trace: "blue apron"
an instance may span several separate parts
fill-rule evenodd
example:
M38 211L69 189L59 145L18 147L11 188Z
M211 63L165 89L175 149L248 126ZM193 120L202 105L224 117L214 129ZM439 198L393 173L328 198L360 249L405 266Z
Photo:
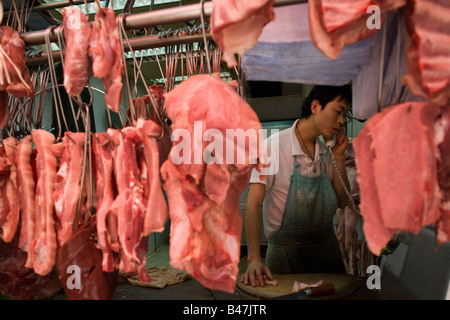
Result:
M321 159L321 174L316 177L307 177L300 174L300 165L294 156L294 170L290 180L290 186L283 218L280 228L268 241L265 263L272 273L277 274L320 273L346 273L333 225L333 218L336 213L338 202L327 173L323 169L324 165Z

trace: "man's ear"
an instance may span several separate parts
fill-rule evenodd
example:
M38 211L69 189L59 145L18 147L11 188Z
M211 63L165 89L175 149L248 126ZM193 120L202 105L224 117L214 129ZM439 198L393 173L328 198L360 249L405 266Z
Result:
M319 111L320 107L321 108L320 104L318 100L313 100L311 104L311 110L312 114L314 114Z

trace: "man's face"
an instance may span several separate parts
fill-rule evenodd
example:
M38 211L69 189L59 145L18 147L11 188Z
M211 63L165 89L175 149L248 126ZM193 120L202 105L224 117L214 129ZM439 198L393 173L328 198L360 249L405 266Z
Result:
M350 106L348 102L338 97L326 104L325 108L317 108L315 116L315 122L320 132L325 138L329 139L333 137L333 135L338 133L341 127L345 122L345 116L349 110Z

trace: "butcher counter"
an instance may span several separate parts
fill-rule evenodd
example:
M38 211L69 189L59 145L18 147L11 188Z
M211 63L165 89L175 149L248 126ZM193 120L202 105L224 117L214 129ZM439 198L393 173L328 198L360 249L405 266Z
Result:
M163 288L144 287L129 281L124 277L119 277L116 289L112 296L112 300L264 300L265 298L251 292L251 290L247 290L243 284L238 285L233 293L228 293L221 291L211 290L204 287L196 280L192 277L188 277L179 283L168 285ZM381 299L380 294L376 291L372 291L367 288L365 279L355 278L353 284L352 288L346 295L322 297L316 299L349 300L377 300ZM148 259L148 265L164 268L170 268L169 259L169 245L162 247ZM246 267L246 257L242 257L239 266L240 272L244 271ZM55 300L65 300L66 298L63 292L52 298Z

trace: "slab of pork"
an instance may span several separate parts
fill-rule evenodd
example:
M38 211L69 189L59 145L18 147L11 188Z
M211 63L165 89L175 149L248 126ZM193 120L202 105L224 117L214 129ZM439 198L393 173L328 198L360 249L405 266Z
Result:
M238 271L242 222L242 217L239 205L239 195L247 188L251 170L258 166L257 162L258 154L248 152L248 144L240 144L231 139L225 139L227 130L253 130L257 133L261 126L258 117L252 109L228 84L217 77L209 75L198 75L190 78L165 95L165 103L168 117L173 120L172 130L175 136L179 133L188 133L179 141L174 140L170 155L161 168L161 173L169 203L169 212L171 220L170 243L170 263L174 268L186 270L204 286L211 289L233 292ZM208 145L208 141L195 141L208 131L218 133L215 156L218 163L213 162L205 162L202 156ZM232 159L244 155L242 163L226 162L227 156ZM219 149L225 150L227 145L234 147L230 154L221 153ZM182 150L179 149L184 138L189 146ZM186 161L178 161L181 152L187 157ZM202 128L194 126L196 121Z

